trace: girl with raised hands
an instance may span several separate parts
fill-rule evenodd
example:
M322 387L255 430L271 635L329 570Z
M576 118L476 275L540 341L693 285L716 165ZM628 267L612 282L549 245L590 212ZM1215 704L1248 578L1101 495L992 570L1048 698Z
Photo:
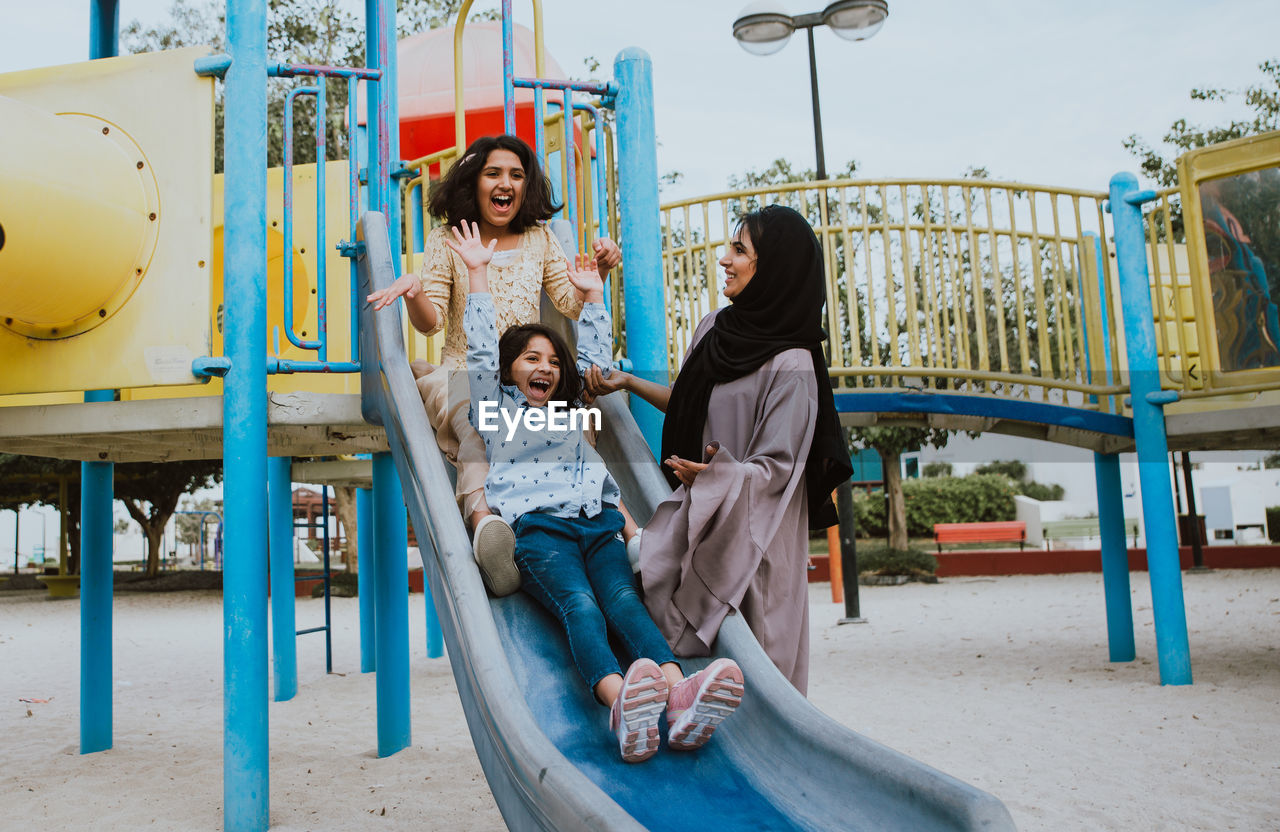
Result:
M452 226L477 227L482 238L493 243L493 258L488 267L490 292L497 322L503 328L539 321L540 294L545 291L557 309L571 319L578 319L584 298L568 278L568 263L562 248L545 223L559 210L533 149L517 136L503 135L478 138L430 191L429 212ZM518 581L510 568L487 572L484 565L510 563L515 539L511 527L486 504L483 488L487 469L483 444L468 420L468 391L463 370L467 343L462 322L467 295L467 268L458 255L449 248L449 228L440 225L426 236L420 273L402 276L392 286L367 296L376 311L403 297L411 325L427 336L446 329L440 366L417 360L413 367L422 399L439 445L457 471L456 497L465 520L472 529L475 556L489 590L500 597L518 590ZM602 278L621 260L618 246L607 238L594 241L594 264Z
M640 600L621 534L620 491L599 455L582 434L591 411L572 407L581 405L581 371L611 364L612 328L603 300L603 281L589 259L582 256L566 276L583 298L576 364L567 344L554 330L538 324L517 325L500 335L487 273L496 243L484 244L479 226L463 226L446 243L467 266L469 290L463 320L467 338L466 368L470 393L470 416L490 461L484 489L489 507L514 526L516 563L522 588L557 618L565 630L575 668L598 701L609 708L609 726L625 762L641 762L658 751L660 716L668 710L668 746L688 751L702 746L741 700L744 679L736 664L723 658L687 680L669 647ZM609 644L608 632L614 633L632 661L625 673ZM553 411L570 412L558 423Z

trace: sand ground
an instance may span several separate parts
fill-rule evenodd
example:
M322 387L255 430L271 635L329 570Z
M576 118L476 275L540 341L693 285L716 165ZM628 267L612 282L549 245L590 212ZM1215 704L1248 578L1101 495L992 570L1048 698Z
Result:
M1278 830L1280 821L1280 569L1197 573L1184 577L1195 685L1160 687L1147 576L1135 574L1132 589L1139 659L1123 664L1108 663L1100 576L1086 575L950 579L934 585L862 588L863 624L837 626L844 608L831 604L828 584L812 586L812 701L852 728L1001 797L1022 830ZM0 830L221 830L221 607L218 593L118 594L115 603L115 746L106 753L78 755L78 603L47 600L41 592L0 592ZM425 659L422 596L411 596L413 747L384 760L375 755L374 678L359 671L356 601L335 599L335 675L325 676L322 635L307 635L299 642L299 696L271 706L271 821L275 830L484 830L504 828L470 744L447 661ZM317 624L323 614L319 601L299 600L298 626Z

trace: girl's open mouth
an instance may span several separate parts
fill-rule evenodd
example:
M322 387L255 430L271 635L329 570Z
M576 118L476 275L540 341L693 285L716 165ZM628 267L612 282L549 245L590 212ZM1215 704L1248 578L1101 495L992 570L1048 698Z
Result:
M551 385L549 381L544 379L529 380L530 393L536 393L539 398L545 398L551 391Z
M506 211L510 209L514 202L513 196L507 195L495 195L490 199L495 208L500 211Z

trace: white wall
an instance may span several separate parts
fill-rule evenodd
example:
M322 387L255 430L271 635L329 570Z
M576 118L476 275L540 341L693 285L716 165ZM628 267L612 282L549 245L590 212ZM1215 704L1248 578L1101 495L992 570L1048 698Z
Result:
M1018 460L1027 464L1028 478L1044 484L1058 484L1064 487L1064 499L1059 503L1042 503L1040 510L1041 521L1092 515L1098 513L1093 451L1026 438L987 434L974 439L959 433L953 436L944 449L923 448L920 453L920 466L935 462L950 462L955 476L965 476L979 466L998 460ZM1199 513L1204 513L1199 491L1206 486L1230 485L1233 524L1265 524L1266 506L1280 505L1280 469L1260 469L1261 461L1271 451L1207 451L1191 453ZM1139 475L1136 454L1121 454L1120 459L1121 479L1125 517L1142 518ZM1179 454L1175 492L1184 491ZM1182 494L1180 511L1186 512L1186 495ZM1172 483L1175 471L1171 462L1168 470ZM1252 542L1259 542L1251 532Z

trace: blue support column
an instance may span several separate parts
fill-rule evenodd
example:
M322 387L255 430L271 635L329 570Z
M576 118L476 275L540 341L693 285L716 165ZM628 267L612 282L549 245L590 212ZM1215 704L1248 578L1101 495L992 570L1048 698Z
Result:
M119 9L118 0L91 0L90 21L90 60L118 56Z
M652 62L646 51L629 47L618 54L614 66L615 82L619 88L616 101L618 154L618 195L621 220L619 233L623 254L627 354L637 375L664 386L669 380L659 212ZM631 397L631 409L640 429L655 456L660 453L663 414L636 396Z
M109 462L81 462L80 624L80 754L86 754L109 749L113 746L113 701L112 697L113 643L112 597L113 593L113 464ZM113 401L114 393L111 389L86 392L85 401Z
M381 0L383 5L379 20L381 24L385 55L380 66L383 72L382 87L390 92L382 97L381 121L378 126L379 132L384 138L381 143L386 148L382 172L384 179L382 186L385 190L385 208L388 224L388 234L395 274L398 278L402 267L402 225L401 221L403 204L400 193L400 179L391 178L393 171L401 168L399 149L399 97L396 93L398 86L398 38L396 26L396 0Z
M1147 268L1141 204L1155 195L1138 190L1136 176L1119 172L1110 181L1110 208L1113 219L1127 353L1135 440L1138 462L1161 684L1190 684L1192 679L1172 491L1168 467L1168 453L1162 404L1173 399L1161 391L1156 353L1152 303Z
M1110 661L1125 662L1134 660L1136 656L1122 487L1118 454L1094 454L1101 543L1101 551Z
M109 749L113 746L113 526L112 518L114 465L109 462L82 462L81 467L80 629L80 754L86 754ZM91 0L89 60L116 56L118 51L119 12L118 0ZM86 391L85 402L109 402L115 399L113 390ZM17 535L15 531L15 574L17 554Z
M268 457L268 507L272 645L272 661L275 701L288 701L296 695L298 687L297 672L295 589L293 554L294 535L292 502L291 457Z
M266 192L266 0L228 0L226 30L231 64L225 79L225 234L224 239L225 353L232 366L225 378L223 410L225 541L223 569L224 645L224 828L230 832L262 832L269 827L267 556Z
M367 673L376 670L374 556L374 527L372 490L359 487L356 491L357 521L357 550L358 556L357 570L360 634L361 673Z
M437 611L434 605L434 598L429 578L430 572L426 565L426 558L435 556L433 549L431 552L423 551L424 568L423 575L426 653L428 658L441 658L444 654L443 635ZM432 548L420 537L418 537L420 550Z
M376 686L378 757L387 757L407 747L411 743L408 623L407 532L406 512L399 480L390 453L375 453L373 457L373 493L375 578L376 654L377 669Z

